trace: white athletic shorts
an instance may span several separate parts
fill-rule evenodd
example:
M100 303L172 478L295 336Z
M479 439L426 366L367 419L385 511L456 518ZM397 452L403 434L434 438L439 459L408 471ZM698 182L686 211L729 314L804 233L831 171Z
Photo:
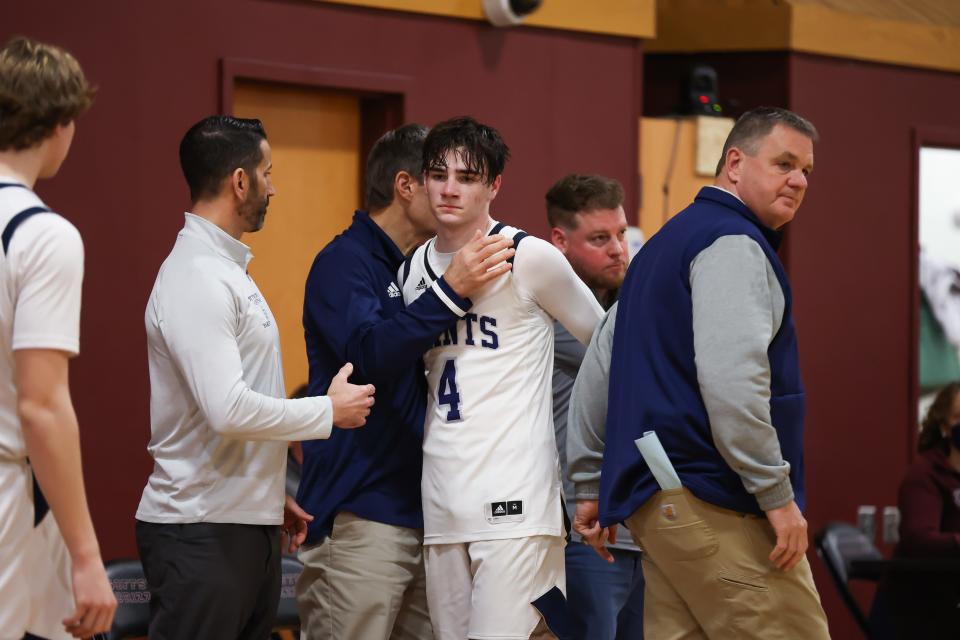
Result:
M535 536L521 538L463 543L424 545L427 586L427 601L436 640L528 640L541 621L541 614L532 603L557 588L565 598L564 539L556 536Z
M61 621L74 612L69 556L53 515L48 513L39 526L34 529L33 481L29 466L23 461L2 461L0 465L0 638L20 640L26 631L51 640L70 639L70 635L65 632Z

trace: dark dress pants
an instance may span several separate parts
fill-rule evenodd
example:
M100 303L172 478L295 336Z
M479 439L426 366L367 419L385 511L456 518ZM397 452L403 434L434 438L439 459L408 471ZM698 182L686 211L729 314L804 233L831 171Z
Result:
M136 535L140 555L151 596L149 638L153 640L267 640L274 624L280 594L281 578L279 527L275 525L253 525L214 523L159 524L136 521Z

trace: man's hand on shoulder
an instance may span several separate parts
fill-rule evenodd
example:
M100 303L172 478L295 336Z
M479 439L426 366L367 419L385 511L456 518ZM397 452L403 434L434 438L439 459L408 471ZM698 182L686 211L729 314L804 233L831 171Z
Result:
M772 563L779 569L787 571L793 568L804 556L808 547L808 527L807 522L795 502L791 501L784 506L766 511L766 515L776 535L776 545L769 557Z
M374 402L375 387L371 384L363 385L355 385L348 382L349 377L353 371L352 363L346 363L332 380L327 392L332 404L333 412L333 422L335 426L347 429L363 426Z
M484 236L478 229L471 241L460 249L454 256L449 266L442 277L452 289L461 297L468 297L482 286L501 275L511 270L512 264L506 261L516 253L512 246L513 240L497 234Z

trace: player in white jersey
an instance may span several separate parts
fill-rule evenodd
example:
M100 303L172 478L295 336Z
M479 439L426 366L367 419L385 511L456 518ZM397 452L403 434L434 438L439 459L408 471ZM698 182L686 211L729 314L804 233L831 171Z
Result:
M69 392L68 360L79 351L80 300L83 271L83 243L75 226L46 207L32 190L37 179L54 177L69 151L77 119L90 105L93 92L74 56L56 47L16 37L0 50L0 354L0 638L20 640L28 632L51 640L91 635L110 628L116 602L106 575L84 492L78 427Z
M439 123L428 135L424 149L425 184L439 227L437 236L418 249L402 267L399 276L405 303L411 303L444 272L456 250L480 234L500 234L514 238L516 252L512 272L491 282L472 296L472 309L424 355L428 386L422 488L428 602L435 633L442 640L530 638L562 635L565 622L564 531L561 483L552 420L553 319L557 319L586 345L603 311L592 294L576 275L562 254L549 243L492 220L488 210L500 187L508 149L496 131L467 117Z

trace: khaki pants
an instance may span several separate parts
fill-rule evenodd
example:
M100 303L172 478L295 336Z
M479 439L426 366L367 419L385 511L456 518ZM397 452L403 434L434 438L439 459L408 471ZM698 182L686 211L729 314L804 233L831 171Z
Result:
M778 571L767 558L775 545L775 536L769 522L764 518L723 509L701 501L684 488L659 492L627 519L627 524L635 540L643 549L643 571L646 582L644 614L644 636L655 640L732 639L792 640L797 639L830 639L826 620L806 557L789 572Z
M310 640L432 640L433 634L427 609L422 545L422 531L370 521L343 511L336 516L331 534L320 544L300 549L298 556L305 567L296 585L297 599L302 626L301 639Z

